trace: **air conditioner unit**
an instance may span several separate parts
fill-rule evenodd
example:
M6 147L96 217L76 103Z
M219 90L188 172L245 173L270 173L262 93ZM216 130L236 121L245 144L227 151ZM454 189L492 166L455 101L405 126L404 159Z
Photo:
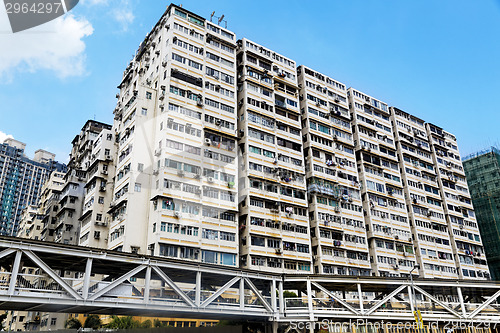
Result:
M167 65L167 61L163 61L162 64L163 67L166 67Z
M280 248L276 248L275 251L276 254L282 254L282 250Z
M206 137L204 141L206 145L210 146L212 142L211 139L207 138Z
M159 174L159 170L154 170L153 172L153 176L154 174L155 176Z
M155 156L160 156L161 154L161 148L159 148L155 150Z
M395 264L392 265L393 269L398 270L399 269L399 265Z
M177 173L178 176L183 177L184 175L184 171L182 170L178 170Z
M394 238L395 240L399 240L399 236L397 235L395 235Z
M181 217L181 212L179 211L175 211L174 213L174 217L179 218Z
M203 106L203 101L199 99L197 102L197 106Z
M100 189L99 189L101 192L105 192L106 190L105 186L100 186Z
M409 257L409 252L405 252L407 251L403 252L403 256L407 257L408 255Z
M213 183L214 182L214 178L212 177L207 177L207 181L210 183Z
M112 156L108 155L106 155L105 158L107 160L112 160Z
M197 174L194 175L195 180L196 179L200 179L201 177L201 175L197 173Z

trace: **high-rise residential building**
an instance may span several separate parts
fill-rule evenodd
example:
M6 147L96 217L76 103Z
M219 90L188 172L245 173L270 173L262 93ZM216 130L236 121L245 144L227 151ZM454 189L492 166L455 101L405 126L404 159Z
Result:
M38 205L39 207L39 214L42 215L42 223L41 240L48 241L54 241L55 233L54 235L57 219L56 215L59 209L59 202L60 194L64 186L64 181L65 173L56 172L52 172L52 174L42 187L41 194Z
M6 235L13 236L17 235L18 230L18 226L23 209L31 205L36 205L40 195L40 190L52 171L65 171L66 166L54 160L55 155L43 150L36 150L33 160L29 158L24 154L25 144L19 141L9 138L4 141L0 146L0 235Z
M38 205L31 205L24 210L20 221L17 237L39 240L54 241L54 228L56 224L56 216L58 209L59 195L64 185L64 173L53 171L48 179L42 187ZM58 313L42 313L35 311L8 311L7 321L11 330L46 330L63 329L65 321L69 315ZM30 267L22 267L21 271L23 278L32 283L38 282L39 276L33 274L36 268Z
M391 119L393 123L401 174L404 186L405 200L408 210L409 225L412 229L412 236L415 241L415 250L417 254L417 261L425 277L456 278L458 273L456 267L455 255L444 210L444 206L441 189L439 188L438 177L439 170L435 167L432 149L424 121L399 109L391 107Z
M116 173L110 212L111 216L108 247L112 249L180 258L187 260L234 266L238 265L237 214L238 169L236 146L236 46L234 33L216 25L193 13L171 4L152 31L148 34L124 73L120 89L113 128L118 138Z
M469 155L463 159L463 164L472 201L476 215L476 217L485 251L489 269L494 280L500 279L500 172L500 150L494 147ZM464 224L462 230L470 226L470 221L464 220ZM467 256L474 261L482 257Z
M79 245L102 248L107 248L108 234L109 223L111 219L108 213L110 203L112 199L113 182L115 170L113 160L116 153L116 138L113 131L105 125L93 141L86 175L86 183L84 187L84 193L82 215L78 218L81 221L79 235Z
M279 272L311 272L311 251L302 142L296 66L295 62L275 52L247 39L238 40L238 146L241 153L240 160L239 213L241 266L245 268Z
M112 249L272 272L394 276L407 276L418 263L412 274L433 278L488 278L489 274L457 147L456 138L442 129L310 68L296 65L295 61L246 38L237 41L233 33L181 7L170 5L140 46L123 75L112 127L89 121L74 140L70 166L58 204L55 232L56 240Z
M41 233L43 225L43 216L39 212L39 206L35 205L30 205L24 209L21 215L18 228L17 237L26 238L37 240L41 240Z
M361 183L361 195L363 202L363 208L370 253L371 270L373 275L384 276L407 276L415 264L415 257L410 226L408 219L402 180L399 166L395 136L390 118L390 110L386 103L353 88L349 88L348 96L352 119L353 132L359 176Z
M82 217L85 195L85 188L88 179L87 172L92 165L94 159L92 155L95 142L102 130L111 130L111 125L99 122L90 119L82 128L80 133L76 135L72 142L72 149L68 166L68 170L63 177L64 184L58 196L57 211L55 217L55 223L52 225L52 220L44 225L43 234L51 238L50 233L50 229L54 228L53 241L66 244L78 244L80 235L80 217Z
M307 179L307 185L314 271L316 273L350 275L370 275L370 266L367 241L362 206L359 180L354 151L354 141L352 133L351 114L347 97L347 89L344 84L302 65L298 69L300 104L302 119L302 136L304 144L304 157Z
M456 137L452 134L433 124L426 123L427 133L433 153L433 163L438 175L437 179L443 207L448 227L449 239L453 249L457 273L460 278L490 278L485 252L468 188L464 170L460 156ZM429 200L428 213L432 216L437 203ZM433 187L431 192L436 193Z

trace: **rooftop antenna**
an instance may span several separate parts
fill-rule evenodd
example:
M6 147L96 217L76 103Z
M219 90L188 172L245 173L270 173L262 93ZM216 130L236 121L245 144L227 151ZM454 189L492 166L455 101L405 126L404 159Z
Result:
M223 20L225 15L222 15L218 20L218 25L220 25L220 24ZM225 28L227 29L227 21L224 20L225 24Z
M210 16L210 22L212 22L212 19L215 13L215 11L213 11Z

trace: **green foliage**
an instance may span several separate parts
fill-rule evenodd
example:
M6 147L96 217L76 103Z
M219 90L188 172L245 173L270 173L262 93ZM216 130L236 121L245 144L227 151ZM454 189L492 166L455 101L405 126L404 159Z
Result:
M286 290L284 291L283 292L283 297L286 298L296 298L298 297L296 293Z
M80 329L82 326L81 322L76 318L72 317L73 318L69 318L65 323L65 328L70 329Z
M148 320L143 321L140 325L141 328L150 328L152 327L152 323L151 320L148 319Z
M84 328L88 328L97 329L101 327L102 325L102 323L100 318L98 315L92 314L87 317L84 323Z
M158 319L154 319L153 323L153 327L158 328L162 327L164 326L162 322Z
M139 321L135 320L134 320L132 316L126 316L122 317L114 316L113 315L112 320L109 324L106 325L107 328L116 329L124 329L141 328L141 325Z

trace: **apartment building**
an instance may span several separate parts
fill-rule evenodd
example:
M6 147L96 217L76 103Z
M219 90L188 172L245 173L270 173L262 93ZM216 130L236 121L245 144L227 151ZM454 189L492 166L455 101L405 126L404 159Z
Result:
M485 251L490 272L493 280L500 280L500 243L498 240L498 234L500 219L500 150L494 147L463 157L463 164L471 197L474 207L478 224L481 232L481 236Z
M352 127L358 167L358 173L361 180L361 194L363 201L364 217L370 252L370 258L372 274L380 276L407 276L415 264L415 256L412 243L411 231L408 219L396 148L395 138L393 133L389 108L386 103L350 87L348 93L349 104L352 115Z
M110 203L112 199L113 181L115 174L115 170L113 160L116 153L116 137L111 129L104 127L93 141L86 175L87 179L84 189L84 193L82 213L80 217L79 245L102 248L107 248L109 225L111 218L108 212Z
M452 134L433 124L426 123L427 133L432 148L434 165L438 175L437 180L442 199L442 204L449 231L449 237L455 256L455 262L459 277L479 279L490 277L483 245L469 191L462 162L460 158L456 137Z
M42 186L48 178L52 171L65 171L66 166L54 160L56 155L43 150L36 150L33 160L29 158L24 154L25 144L19 141L9 138L4 141L0 146L0 235L16 236L18 232L18 227L22 211L28 206L37 204Z
M434 163L432 150L427 133L426 126L424 121L397 108L391 107L391 118L393 125L401 171L408 211L409 223L412 229L412 237L415 241L415 250L418 254L417 259L421 271L425 277L456 278L457 274L452 243L449 238L449 231L445 216L441 194L438 182L437 169Z
M302 65L298 69L298 81L304 149L304 157L306 173L312 248L314 269L315 273L350 275L370 275L370 268L368 246L362 209L359 180L354 151L354 143L351 124L351 114L347 97L347 88L344 84Z
M43 184L40 197L37 205L29 205L23 212L19 225L17 237L39 240L54 241L54 230L56 223L56 216L58 209L59 195L64 185L64 173L53 171L50 175L49 179ZM35 311L9 311L7 318L10 330L16 331L33 330L51 330L64 328L64 323L67 318L67 314L49 313L42 313ZM21 269L21 278L28 283L40 283L39 274L34 272L39 268L27 267Z
M35 205L30 205L24 209L21 215L18 228L17 237L33 239L37 240L41 239L41 232L43 224L43 216L39 212L39 206Z
M58 196L57 211L55 217L55 226L51 223L45 224L42 233L48 237L52 238L50 229L54 229L52 241L67 244L79 244L80 224L79 218L82 216L85 184L87 183L87 173L88 169L91 165L91 154L94 141L103 129L111 129L110 125L92 120L88 120L82 128L80 133L76 135L72 142L72 148L68 169L63 178L64 184Z
M453 135L431 124L310 68L296 65L294 61L268 48L244 38L237 41L233 33L181 7L170 5L139 47L123 74L112 126L89 121L74 140L70 166L59 198L53 234L56 241L77 242L82 245L281 273L311 273L352 275L407 276L417 263L420 268L413 273L426 277L451 278L488 278L483 249Z
M238 180L236 142L236 48L235 34L193 13L175 5L170 5L159 21L145 39L125 71L120 87L113 128L118 137L116 175L110 212L111 216L108 247L112 249L165 256L209 263L238 266L237 217L238 209L237 196Z
M239 137L238 146L241 153L239 190L240 200L239 206L240 244L241 266L247 268L278 272L311 272L311 258L310 233L307 209L305 170L301 134L300 111L298 101L298 87L296 66L295 62L273 51L246 39L238 40L238 131Z
M64 186L64 179L65 173L56 172L52 172L49 178L42 187L41 194L38 204L39 208L39 212L43 217L41 222L42 226L42 230L40 235L40 239L46 241L54 241L56 224L57 220L56 215L59 209L59 202L60 194Z

